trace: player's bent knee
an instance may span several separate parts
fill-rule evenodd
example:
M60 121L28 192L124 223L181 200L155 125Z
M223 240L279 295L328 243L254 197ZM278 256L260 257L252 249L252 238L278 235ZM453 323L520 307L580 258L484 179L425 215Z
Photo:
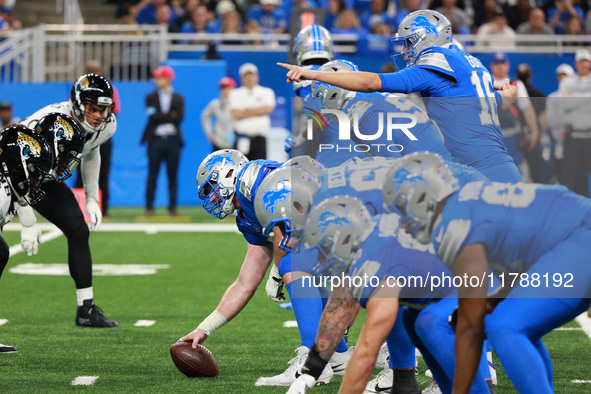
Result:
M71 226L68 227L67 231L64 232L65 235L70 242L88 242L90 233L88 226L84 221L80 221Z

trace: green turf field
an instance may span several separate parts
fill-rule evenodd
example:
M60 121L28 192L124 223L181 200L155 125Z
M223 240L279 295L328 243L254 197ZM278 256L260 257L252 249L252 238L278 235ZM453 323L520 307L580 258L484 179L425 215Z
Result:
M205 344L213 353L220 367L220 377L205 379L188 379L177 370L170 359L169 346L183 335L191 331L214 308L225 289L236 277L246 246L241 236L233 233L160 233L149 235L144 233L101 232L90 235L94 264L168 264L170 268L158 270L156 274L141 276L101 276L94 279L95 299L107 316L120 322L120 329L97 329L79 328L74 325L76 302L73 282L69 276L40 276L13 274L8 269L27 262L51 264L66 263L66 241L63 236L41 245L38 256L29 257L22 253L12 256L0 283L0 319L7 319L8 323L0 327L0 342L17 346L20 353L0 355L0 392L56 392L69 391L100 392L122 392L283 393L286 389L274 387L255 388L254 383L259 376L271 376L283 372L299 343L297 328L282 328L283 321L294 320L292 311L282 310L266 297L262 286L244 311L233 321L212 336ZM591 342L582 331L556 331L547 336L546 343L554 359L556 392L591 393L591 384L572 384L572 379L591 380L587 361L591 358ZM100 376L92 387L73 387L70 382L78 376ZM497 393L515 392L501 369ZM334 377L332 384L313 390L319 393L336 393L342 377ZM2 233L10 246L18 243L19 233L10 231ZM132 219L135 211L127 211L118 218L119 210L113 210L113 221ZM147 327L133 327L139 319L156 320L155 326ZM350 338L353 343L361 327L360 320L352 327ZM420 363L419 381L428 384L422 359ZM191 222L205 217L193 210Z

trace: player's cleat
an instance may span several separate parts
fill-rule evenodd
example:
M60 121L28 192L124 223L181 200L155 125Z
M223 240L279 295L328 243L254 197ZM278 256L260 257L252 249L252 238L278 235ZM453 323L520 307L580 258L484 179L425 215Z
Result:
M12 346L0 344L0 353L7 353L5 354L12 353L16 353L18 352L17 348Z
M389 360L389 356L390 356L388 348L386 342L384 342L381 346L376 360L375 367L375 368L380 369L386 368L388 366Z
M435 381L432 382L432 383L423 390L422 389L421 394L442 394L442 392L441 390Z
M300 346L295 351L297 356L292 359L288 362L289 366L283 373L272 377L261 377L257 379L255 386L290 386L301 374L301 370L306 360L309 350L306 346ZM317 381L317 383L321 383L328 384L334 375L330 364L327 364L324 370Z
M76 325L84 327L113 328L117 328L118 324L116 321L110 320L105 317L101 309L97 306L95 304L93 299L83 300L83 305L77 308L76 319Z
M387 364L386 367L373 379L367 384L365 389L364 394L369 393L385 393L390 392L393 385L394 376L394 372Z
M346 367L354 351L354 347L349 347L346 352L338 353L334 353L329 362L332 368L334 375L344 375Z

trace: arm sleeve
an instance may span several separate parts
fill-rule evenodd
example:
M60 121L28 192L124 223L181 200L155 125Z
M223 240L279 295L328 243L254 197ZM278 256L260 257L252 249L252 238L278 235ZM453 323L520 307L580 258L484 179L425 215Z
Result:
M378 74L382 83L382 92L403 93L408 94L414 92L419 92L435 86L443 82L450 83L447 79L439 73L419 67L415 66L406 68L399 72L384 74Z
M99 147L96 147L83 156L81 166L81 174L86 197L86 199L92 198L99 202L99 177L101 160Z
M522 110L533 106L532 105L529 95L525 86L522 81L516 81L517 92L517 96L516 103L519 109Z
M37 220L32 207L28 205L22 207L19 203L14 204L16 209L17 214L21 223L23 227L30 227L36 224Z
M501 108L503 103L503 99L499 92L498 91L494 91L497 104L497 108Z
M202 112L201 115L201 121L203 132L207 135L213 135L212 131L211 120L213 113L213 109L215 101L211 101Z

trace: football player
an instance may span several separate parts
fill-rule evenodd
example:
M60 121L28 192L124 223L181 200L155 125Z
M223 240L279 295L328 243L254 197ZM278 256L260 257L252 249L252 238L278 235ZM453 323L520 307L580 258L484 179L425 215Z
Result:
M352 156L362 158L370 156L399 157L412 153L428 151L439 154L447 161L451 161L452 157L446 148L436 127L423 110L409 99L390 94L368 93L358 93L321 82L315 81L312 85L312 95L321 101L320 107L331 110L339 110L345 113L350 121L355 123L356 127L360 133L373 138L377 130L386 130L385 124L390 114L408 114L408 117L396 118L391 120L396 124L411 125L395 132L383 132L381 137L367 141L356 139L348 142L340 139L340 122L332 116L327 116L327 131L318 134L318 140L321 148L315 158L329 167L341 164ZM327 63L318 69L322 72L333 73L351 73L360 71L354 63L344 60L338 59ZM362 143L361 148L357 146L358 142ZM367 152L365 147L372 149ZM333 148L338 145L338 149Z
M310 25L305 27L299 32L294 41L293 51L298 65L311 70L317 70L322 65L334 59L333 42L330 34L327 29L319 25ZM294 132L294 136L290 135L286 138L285 146L286 150L292 157L296 157L304 153L305 146L303 145L306 141L305 134L305 118L301 112L304 99L306 104L312 95L311 81L306 80L293 83L293 90L295 95L298 99L295 100L295 108L298 112L300 116L300 129L298 133Z
M551 360L541 340L545 334L572 319L589 308L591 268L587 261L591 248L591 200L577 195L562 186L473 182L460 186L451 171L440 160L437 165L419 166L406 162L395 167L384 188L384 202L390 210L400 213L406 229L421 243L432 243L438 255L456 276L469 277L471 283L464 282L458 289L459 303L456 328L456 363L453 392L467 392L475 375L484 336L488 338L515 387L521 393L553 393ZM501 274L501 294L508 297L486 300L489 265ZM485 318L487 310L493 312Z
M90 230L94 232L98 230L103 217L99 205L99 195L100 145L112 137L116 129L116 120L111 111L113 106L113 89L108 79L96 74L84 74L76 80L71 89L69 101L48 105L26 118L20 123L35 130L40 125L39 132L54 136L52 140L54 145L59 175L57 179L45 181L41 187L45 194L44 198L27 207L18 208L18 214L22 224L21 242L24 251L30 255L37 253L39 233L33 208L61 230L68 240L68 262L70 273L76 285L77 309L75 321L76 326L118 328L118 322L107 319L95 303L92 284L92 262L89 244L89 227L85 222L83 214L73 193L63 181L69 177L80 161L86 200L86 209L91 219ZM81 126L84 133L83 147L81 158L76 156L68 146L71 138L79 139L82 132L76 129ZM52 121L40 123L41 119L52 113L59 113L65 116L51 116ZM67 122L70 116L77 122Z
M297 66L280 63L278 65L287 68L287 81L315 80L358 92L393 92L404 93L419 92L426 98L425 103L430 117L437 122L445 138L445 144L456 161L474 167L492 181L516 182L521 180L520 174L503 142L497 114L497 107L507 108L516 98L516 88L506 80L503 91L493 92L492 79L489 73L479 60L454 47L451 24L448 18L438 12L430 10L420 10L409 14L400 24L394 42L403 46L403 51L396 56L405 58L407 67L398 72L389 74L378 74L365 72L331 73L310 70Z
M312 266L301 266L293 272L291 262L293 250L298 251L304 223L319 186L316 176L325 168L314 159L305 156L293 158L280 168L269 174L261 184L255 200L255 210L262 227L263 235L273 236L274 244L274 264L272 264L271 275L266 286L268 297L279 302L274 283L284 283L289 294L301 339L300 347L295 350L298 356L282 374L273 377L257 379L256 385L282 385L289 386L297 377L316 335L319 320L329 293L325 287L310 287L302 286L302 276L316 275ZM328 383L333 374L343 374L351 354L346 342L342 339L330 361L330 366L326 367L319 377L317 382Z
M3 129L0 133L0 232L2 227L11 221L15 213L15 207L20 204L26 205L34 202L44 196L40 186L44 179L52 176L53 154L45 139L31 130L21 125L14 125ZM7 264L10 255L9 246L0 235L0 277ZM0 353L16 353L17 349L12 346L0 344Z

